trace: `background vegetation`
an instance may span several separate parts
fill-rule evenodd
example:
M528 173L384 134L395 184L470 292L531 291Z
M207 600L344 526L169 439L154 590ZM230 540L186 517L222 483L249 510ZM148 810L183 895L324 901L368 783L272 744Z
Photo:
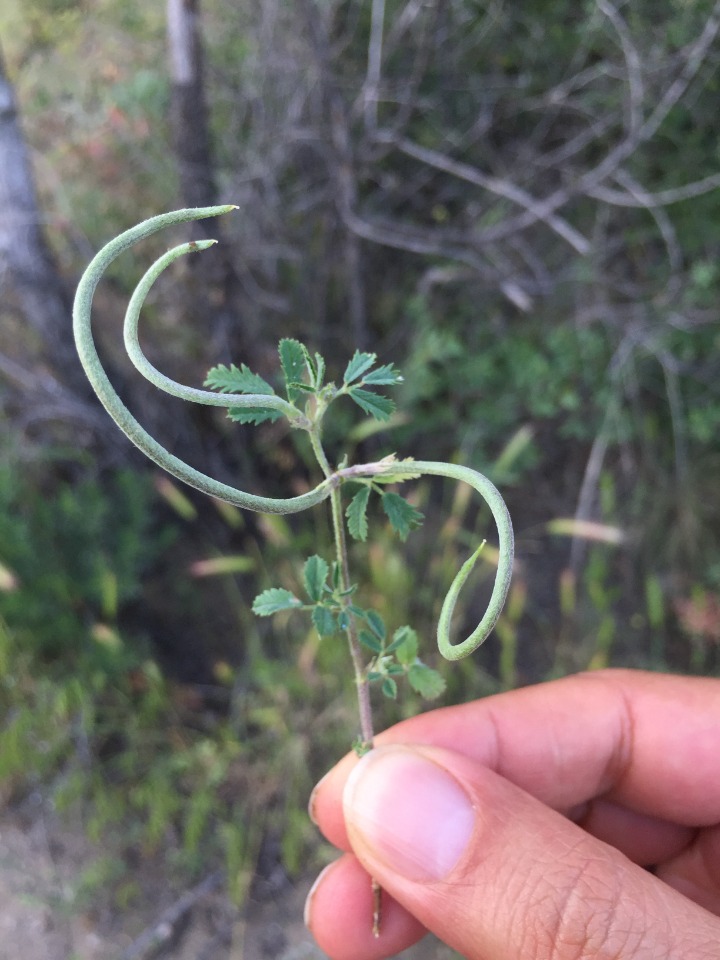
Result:
M460 461L489 474L507 495L519 542L512 600L494 639L470 662L446 668L449 702L583 668L610 664L717 673L720 630L719 348L720 138L717 117L720 5L703 0L645 3L467 0L263 0L255 5L213 0L188 5L199 19L189 80L166 57L166 28L178 11L130 0L7 0L0 15L0 36L35 174L40 222L60 284L70 290L91 254L113 235L146 216L202 198L240 204L240 213L211 229L224 242L161 284L146 320L154 362L184 382L200 384L212 364L243 361L272 379L276 340L297 335L342 369L356 346L398 364L407 380L387 437L359 429L349 410L330 435L335 452L386 452ZM89 398L68 351L70 329L28 315L8 227L0 232L0 403L3 410L0 497L0 796L16 804L37 788L57 804L81 804L92 835L124 823L120 857L162 851L191 874L223 858L231 891L239 899L264 855L298 871L313 836L302 810L311 783L352 740L355 732L345 655L311 634L254 621L249 602L268 583L293 585L299 576L295 558L327 548L327 518L320 514L287 520L243 515L178 488L137 458ZM306 454L280 426L244 427L151 393L122 357L117 335L125 300L155 248L127 254L98 295L95 318L103 353L128 402L167 446L222 479L285 495L308 485ZM403 547L386 530L354 552L375 606L424 628L429 648L443 588L488 520L462 491L428 483L415 489L428 522ZM110 886L118 897L135 895L120 870ZM382 715L386 722L420 704L408 701ZM483 588L463 613L477 619Z

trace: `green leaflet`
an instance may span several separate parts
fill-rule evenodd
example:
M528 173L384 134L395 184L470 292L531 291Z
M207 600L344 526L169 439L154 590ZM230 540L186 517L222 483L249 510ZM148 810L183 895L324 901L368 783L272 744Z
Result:
M382 495L383 508L393 529L397 532L401 540L405 541L412 529L419 527L424 519L424 515L399 495L394 493L386 493Z
M208 371L204 385L223 393L230 393L263 394L270 395L274 394L273 388L262 377L252 372L244 363L238 368L234 363L229 366L220 364Z
M435 670L421 663L416 663L411 666L408 671L408 680L412 688L425 699L435 699L443 693L446 686L444 678Z
M343 378L343 382L347 385L358 379L366 371L373 366L377 358L375 353L366 353L356 350L352 358L347 365Z
M329 566L327 562L319 556L315 555L307 559L304 565L303 570L304 586L310 600L314 602L321 601L323 594L323 588L327 580L329 572Z
M386 652L389 653L394 652L398 662L404 666L410 666L414 664L418 655L418 639L417 634L413 629L408 626L404 626L397 629L394 634L392 643L387 647Z
M335 633L338 629L338 625L335 617L329 609L320 605L316 605L312 612L311 619L320 637L328 637Z
M370 371L362 378L362 382L366 385L397 385L403 382L403 378L393 364L387 364Z
M292 386L303 382L306 369L306 358L307 352L304 346L296 340L285 338L280 341L278 349L283 375L285 380L288 398L293 404L301 397L302 393L300 387Z
M223 393L274 395L274 390L263 378L252 372L244 363L238 368L234 363L229 366L223 365L217 365L208 372L204 385ZM257 406L253 407L234 408L228 410L228 417L235 422L246 424L250 423L259 424L266 421L275 421L283 415L280 411Z
M387 421L395 409L395 403L387 397L358 387L352 387L348 392L349 395L360 408L367 414L372 416L379 421Z
M292 609L296 609L302 606L302 602L289 591L282 588L269 588L257 596L253 603L252 609L255 614L259 616L269 616L280 611Z
M346 517L348 525L348 530L350 534L355 540L366 541L368 532L367 513L367 507L371 491L370 486L363 486L355 495L346 509Z

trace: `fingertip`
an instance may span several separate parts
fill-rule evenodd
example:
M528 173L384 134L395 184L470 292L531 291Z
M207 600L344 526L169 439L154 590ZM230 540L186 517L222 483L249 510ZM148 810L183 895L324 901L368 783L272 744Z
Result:
M373 895L371 878L352 854L345 854L322 871L311 889L305 904L305 923L323 952L332 960L381 960L395 955L420 940L427 931L412 915L383 891L381 897L380 936L373 935Z
M356 754L349 754L344 757L320 780L311 793L308 806L309 817L331 844L341 850L350 851L350 846L346 830L342 802L343 790L348 777L358 760Z

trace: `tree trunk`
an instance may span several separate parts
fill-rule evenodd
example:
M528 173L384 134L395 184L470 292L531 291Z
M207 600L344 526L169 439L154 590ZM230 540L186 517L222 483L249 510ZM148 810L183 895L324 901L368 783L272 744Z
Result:
M88 402L91 392L74 349L71 320L72 299L63 282L52 254L39 225L41 220L29 154L22 132L13 88L6 75L3 58L0 51L0 276L5 280L11 294L11 301L42 343L41 355L46 366L46 373L40 378L30 371L18 381L17 372L23 370L16 360L6 357L1 369L9 381L22 388L31 389L38 403L48 402L59 418L65 414L91 422L97 419L92 405ZM37 381L43 382L45 388L38 396Z
M167 28L169 63L172 90L170 116L174 151L177 159L182 206L197 207L218 204L218 195L209 129L209 114L205 92L202 39L200 27L200 0L167 0ZM251 329L247 317L240 323L238 307L242 300L242 284L232 260L229 243L222 243L198 257L188 258L187 271L197 279L190 290L184 292L185 311L188 317L205 316L214 344L227 346L232 354L252 364L258 357L258 332L255 326ZM208 223L212 223L210 236L222 239L223 220L195 221L189 225L190 236L195 239L207 236Z
M181 195L184 204L189 207L209 206L218 202L209 133L208 112L205 96L202 46L199 24L199 0L167 0L167 30L172 91L171 108L171 123L175 154L178 162Z

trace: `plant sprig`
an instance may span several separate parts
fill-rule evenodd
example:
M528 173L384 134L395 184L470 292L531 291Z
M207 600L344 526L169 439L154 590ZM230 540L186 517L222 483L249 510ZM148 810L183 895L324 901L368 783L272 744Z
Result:
M355 604L356 585L350 581L346 535L362 541L368 538L367 508L372 494L379 496L387 520L403 541L423 520L422 514L406 499L386 486L430 474L466 482L482 496L490 508L499 531L499 562L488 609L474 631L462 643L451 643L451 622L458 595L473 569L482 545L463 564L444 599L437 629L438 646L443 656L454 661L469 654L487 638L500 615L510 584L513 559L513 530L507 508L495 486L479 472L454 464L388 457L372 463L331 466L322 444L322 422L331 404L346 396L367 415L385 423L396 409L393 400L377 389L400 385L402 377L392 364L377 365L377 355L357 350L349 361L339 385L327 380L325 359L294 339L280 340L279 353L285 396L244 365L216 366L208 372L204 390L177 383L152 366L139 347L138 330L140 310L154 281L177 257L208 248L214 240L197 241L178 245L159 258L143 276L132 296L125 316L124 335L128 355L140 373L163 391L189 401L226 408L233 421L256 424L285 417L290 427L306 431L324 478L309 492L292 498L272 498L253 494L220 482L185 463L159 444L140 424L121 401L105 373L95 347L91 327L92 299L99 280L113 260L136 242L172 225L219 215L237 208L228 206L178 210L147 220L112 240L92 260L78 285L72 317L77 350L91 384L118 427L151 459L180 480L219 499L253 511L281 514L298 512L329 499L331 508L336 556L332 564L318 556L308 558L303 569L304 601L282 586L265 590L256 598L253 608L260 617L287 610L306 610L322 638L346 633L358 692L362 751L372 747L373 733L369 688L377 683L387 697L396 696L398 678L405 678L422 696L433 697L442 692L442 678L418 658L418 635L407 625L398 626L390 637L378 612ZM345 509L341 497L348 483L355 489Z

